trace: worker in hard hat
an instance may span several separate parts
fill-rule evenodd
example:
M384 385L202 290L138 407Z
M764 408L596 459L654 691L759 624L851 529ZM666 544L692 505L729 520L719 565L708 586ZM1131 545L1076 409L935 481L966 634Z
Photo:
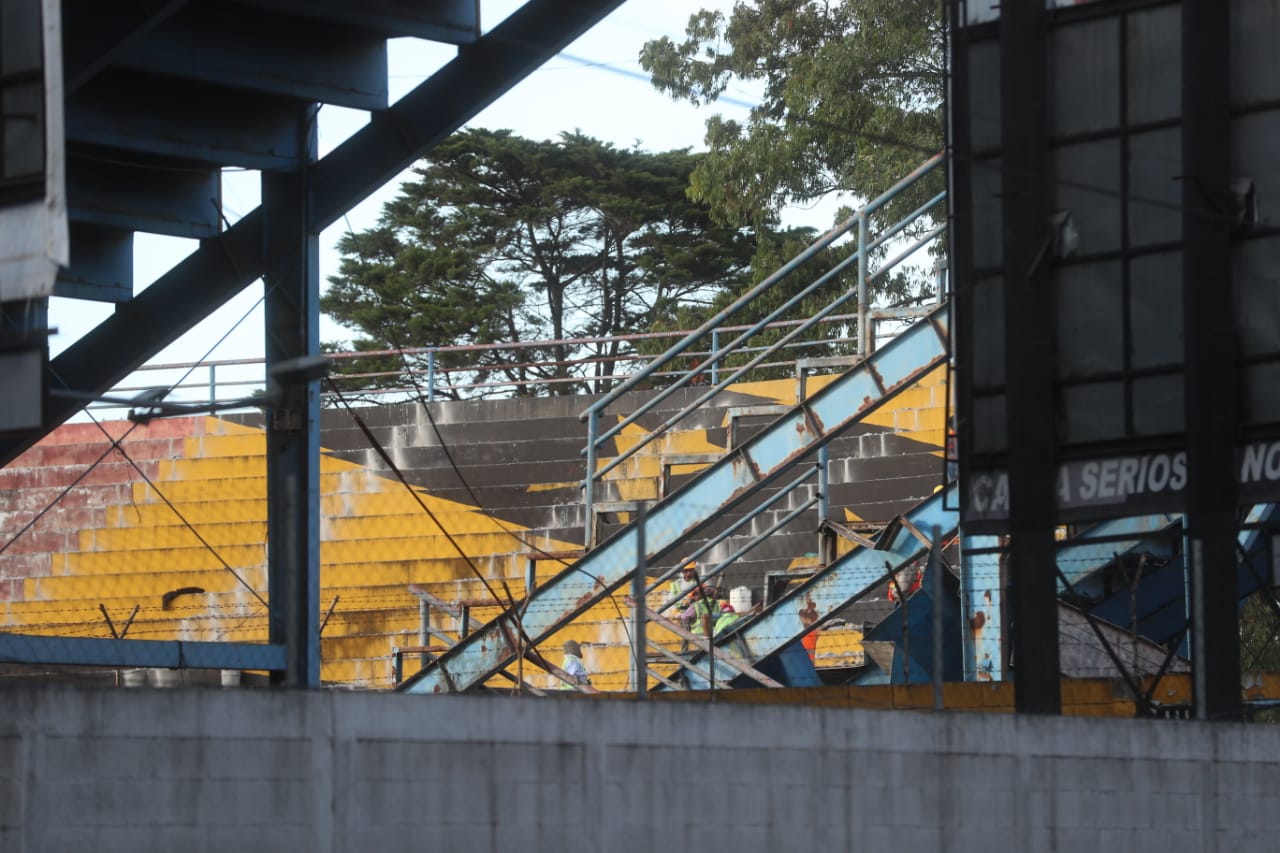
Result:
M688 630L695 634L704 635L711 631L712 626L719 613L718 590L713 586L699 580L690 594L693 600L681 615L681 623Z
M737 613L736 610L730 602L723 599L720 603L720 612L713 628L712 637L718 636L741 618L741 614Z
M685 609L693 604L693 600L690 594L699 582L698 566L696 561L690 560L682 568L680 573L670 581L668 588L668 603L666 607L667 615L672 616L682 614Z

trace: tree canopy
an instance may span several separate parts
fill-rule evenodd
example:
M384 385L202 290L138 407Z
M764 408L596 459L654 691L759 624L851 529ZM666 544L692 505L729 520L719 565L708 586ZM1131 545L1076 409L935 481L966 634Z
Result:
M721 292L737 290L744 282L755 242L747 231L713 222L707 204L691 200L685 190L700 158L686 150L653 153L616 147L572 132L552 141L531 141L507 131L469 130L456 134L431 151L384 209L376 227L341 239L342 262L320 304L325 313L361 334L353 343L361 351L425 347L544 341L623 335L673 323L683 308L711 304ZM579 346L559 342L520 351L494 348L442 354L435 364L440 369L487 365L498 369L525 393L570 393L607 388L616 357L628 344L615 340ZM347 363L346 371L361 373L401 369L400 358L372 357ZM368 384L401 384L398 377Z
M943 98L945 75L941 2L931 0L743 0L728 15L703 9L690 17L682 44L665 37L645 44L640 59L657 89L697 104L713 103L735 83L763 93L745 125L716 116L707 121L708 154L691 175L691 195L710 204L718 220L732 225L759 225L771 221L786 204L810 202L837 190L870 199L942 147L944 135ZM886 213L910 210L927 196L925 187Z

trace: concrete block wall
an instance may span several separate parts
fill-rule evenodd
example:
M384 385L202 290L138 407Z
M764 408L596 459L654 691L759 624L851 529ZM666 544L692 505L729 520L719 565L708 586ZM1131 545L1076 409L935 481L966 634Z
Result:
M7 713L0 717L0 847L6 851L95 850L269 851L276 853L370 850L562 851L777 850L893 850L897 853L1140 850L1180 853L1272 851L1280 828L1280 795L1274 783L1280 731L1274 726L952 713L946 714L583 699L497 700L490 697L422 697L338 691L116 690L63 687L0 690Z

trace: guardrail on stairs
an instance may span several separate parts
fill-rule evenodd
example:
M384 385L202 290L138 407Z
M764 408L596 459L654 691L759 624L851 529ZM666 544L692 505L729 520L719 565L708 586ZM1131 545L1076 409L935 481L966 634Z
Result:
M583 490L586 517L585 546L589 549L597 546L597 526L595 522L596 488L607 474L778 351L856 299L858 319L857 353L865 359L872 351L869 285L939 239L946 230L945 191L934 195L906 217L873 235L871 226L874 213L933 173L945 160L940 152L824 235L773 274L764 279L587 408L579 417L587 423L586 468ZM846 235L856 235L857 249L721 347L717 334L736 316L748 310L776 286ZM633 444L601 465L598 459L609 441L680 389L694 384L700 377L711 377L711 386ZM839 288L832 299L777 340L763 347L749 345L758 333L807 300L818 299L828 285L838 281L842 272L856 265L854 285ZM601 419L618 400L660 372L669 384L605 429ZM694 350L700 340L709 335L718 340L711 352L684 371L672 370L676 360ZM886 261L878 262L878 251L900 248L893 242L916 225L925 230L906 238L907 245ZM749 351L750 358L731 371L721 366L735 355Z

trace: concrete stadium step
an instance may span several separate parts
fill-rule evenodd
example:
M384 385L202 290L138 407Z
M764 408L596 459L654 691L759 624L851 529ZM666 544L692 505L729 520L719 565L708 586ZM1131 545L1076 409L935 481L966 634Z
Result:
M459 424L440 428L445 447L456 456L467 453L478 446L508 444L516 436L520 436L520 443L544 443L553 450L563 444L564 449L553 451L565 458L577 458L585 440L586 430L575 417L537 418L509 421L486 418L469 425ZM444 459L440 442L433 430L399 424L370 429L389 454L411 449L431 451ZM370 449L368 438L357 426L336 422L322 430L324 446L330 451L341 453L360 453Z
M54 576L95 575L108 575L132 572L144 572L155 573L162 576L172 571L184 571L192 569L223 568L223 561L237 569L242 566L255 571L263 564L264 543L220 546L212 551L193 537L189 546L131 549L119 552L72 552L53 555L52 566Z
M207 499L175 500L166 488L165 493L173 507L158 499L136 502L113 501L105 507L103 524L119 527L161 525L178 522L174 507L190 523L202 529L204 525L223 524L265 523L267 515L265 495L259 498L231 497Z
M207 418L202 416L191 418L169 418L155 420L147 424L135 424L124 420L100 422L101 426L91 423L78 423L66 424L42 437L38 445L84 445L108 441L104 432L115 438L124 437L124 443L151 441L170 438L182 439L203 430Z
M11 467L0 469L0 492L10 492L28 489L82 489L105 485L124 483L141 479L134 466L127 461L105 461L95 466L83 465L36 468L17 468ZM146 460L138 464L148 477L156 478L161 460Z
M123 571L97 578L60 575L24 579L25 598L29 601L36 600L68 601L96 594L117 597L150 596L158 600L165 592L190 586L216 592L230 592L243 587L230 572L220 566L212 567L160 572L132 567L133 571ZM240 568L233 565L236 574L256 590L263 590L266 586L265 568Z
M178 520L169 508L165 507L170 523L131 527L100 527L81 530L78 535L78 551L104 551L141 548L148 549L183 548L201 544L200 538L215 548L265 542L267 532L267 522L217 522L187 525Z

